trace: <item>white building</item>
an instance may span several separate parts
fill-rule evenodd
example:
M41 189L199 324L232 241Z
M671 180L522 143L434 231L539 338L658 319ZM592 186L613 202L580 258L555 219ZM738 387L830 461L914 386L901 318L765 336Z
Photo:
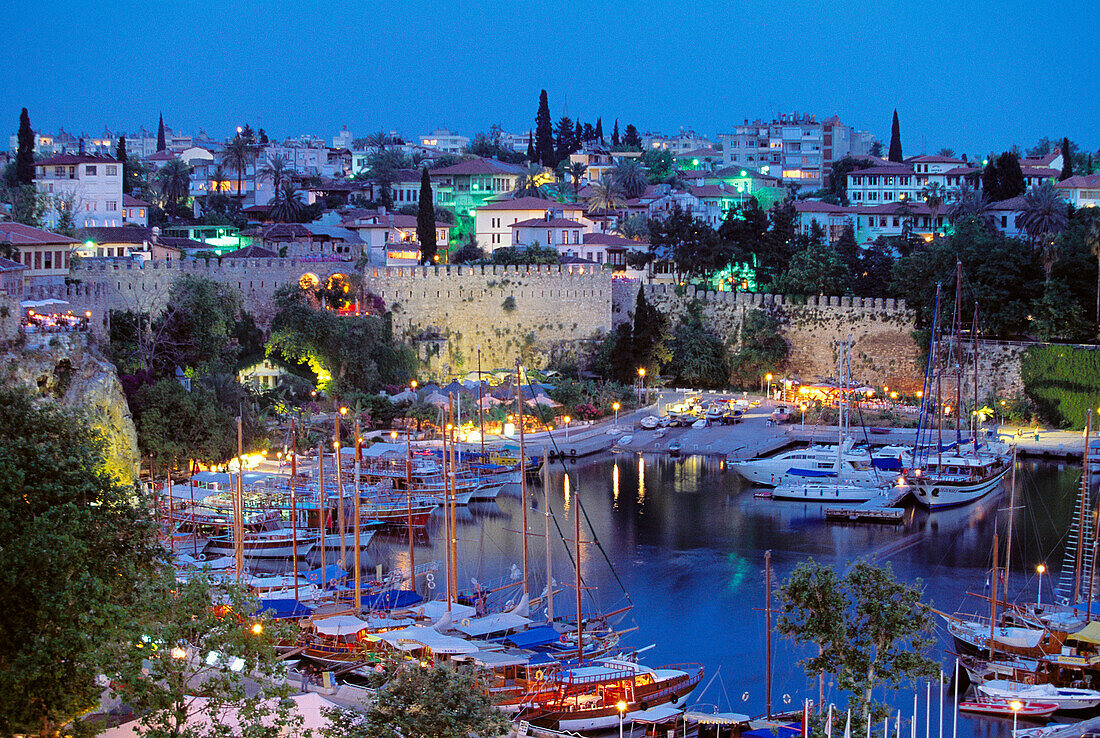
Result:
M353 137L346 125L332 138L332 147L339 149L341 148L350 150L352 147Z
M487 204L477 208L475 214L475 235L478 245L488 253L502 247L507 247L513 244L512 225L526 221L545 218L548 212L556 213L553 217L583 223L585 208L580 204L564 204L538 197L522 197L516 199Z
M468 145L470 140L468 137L452 132L447 129L436 129L431 134L420 136L420 145L424 147L438 150L450 154L460 154L464 148Z
M122 165L111 157L73 154L61 154L36 163L36 186L38 191L49 198L51 203L44 217L47 227L57 227L59 215L56 206L59 200L71 200L74 211L74 224L77 228L121 225L124 220L122 213Z
M671 136L665 136L661 134L647 132L641 136L643 149L662 150L667 150L675 156L699 149L708 149L713 147L712 141L708 138L688 129L680 128L678 134Z
M1076 175L1054 185L1066 200L1076 208L1100 206L1100 173L1090 175Z

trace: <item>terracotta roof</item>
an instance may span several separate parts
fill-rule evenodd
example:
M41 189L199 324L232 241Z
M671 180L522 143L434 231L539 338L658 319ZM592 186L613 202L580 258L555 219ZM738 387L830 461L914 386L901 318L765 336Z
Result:
M230 252L222 254L222 258L278 258L278 254L272 251L256 245L252 245Z
M948 175L956 175L960 176L974 173L980 171L980 168L969 166L960 166L945 171L943 174Z
M173 159L178 158L176 154L171 151L166 149L166 150L156 152L146 158L149 161L167 161Z
M117 162L113 157L102 155L82 154L61 154L36 162L34 166L72 165L84 163Z
M127 194L123 194L122 201L123 207L141 207L150 208L151 204Z
M1022 211L1025 206L1025 199L1023 194L1009 199L993 202L989 204L989 208L993 210L1016 211Z
M542 218L535 218L510 224L510 228L523 227L536 227L540 226L545 227L581 227L581 224L574 220L563 218L553 218L549 220Z
M721 157L723 153L711 148L701 148L675 155L675 159L696 158Z
M1021 167L1024 177L1035 177L1056 178L1060 173L1059 171L1048 167L1030 167L1026 166Z
M713 174L714 177L723 178L736 178L741 176L740 172L744 170L746 178L779 179L769 174L764 174L750 167L734 165L717 170Z
M120 227L91 227L78 230L77 235L83 240L96 242L97 244L114 243L139 244L152 240L152 230L148 228L135 226L122 226Z
M0 272L19 270L30 268L28 266L4 257L0 257Z
M454 165L433 170L428 173L433 177L438 176L501 174L519 174L524 170L517 165L507 164L496 160L483 158L460 162Z
M628 249L639 249L643 250L649 247L648 242L639 242L617 235L605 233L594 233L583 234L582 238L584 245L603 245L613 247L620 247Z
M1041 157L1025 157L1021 159L1021 166L1048 166L1052 161L1060 156L1060 149L1055 149L1055 150Z
M843 206L816 200L795 200L794 205L796 212L821 213L850 213L851 209Z
M1100 187L1100 174L1093 174L1091 175L1078 175L1070 177L1063 181L1055 183L1055 187L1063 189L1084 188L1093 188Z
M904 159L906 163L914 162L927 163L950 163L961 164L965 162L961 159L947 156L937 155L921 155Z
M894 164L883 166L879 166L856 170L849 172L848 176L859 175L912 175L915 173L912 167L907 165L892 163Z
M263 229L262 234L263 240L286 241L297 240L303 238L307 238L312 235L311 231L303 225L296 223L278 223Z
M881 215L901 215L898 211L900 202L894 202L873 206L857 205L850 210L858 214ZM910 201L912 211L912 215L930 215L931 211L924 202L919 202L915 201ZM944 209L941 209L940 214L944 214Z
M737 194L726 191L716 185L689 185L688 188L692 195L698 198L710 198L733 197Z
M162 236L158 238L158 246L170 248L180 251L184 249L201 250L209 250L209 245L203 242L183 237Z
M478 210L505 211L521 211L525 210L536 211L544 211L549 209L572 210L584 211L584 206L579 203L561 203L547 199L529 196L519 198L481 206Z
M1 222L0 227L0 242L8 242L14 245L57 244L67 244L78 243L76 239L60 234L14 222Z

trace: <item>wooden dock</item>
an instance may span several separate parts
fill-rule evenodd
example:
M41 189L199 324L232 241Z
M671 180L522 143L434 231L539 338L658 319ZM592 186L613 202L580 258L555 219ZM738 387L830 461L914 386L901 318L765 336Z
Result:
M826 519L841 522L869 522L876 523L897 524L902 522L905 512L899 505L910 493L911 489L905 488L901 489L891 488L887 493L857 505L827 507L824 512Z

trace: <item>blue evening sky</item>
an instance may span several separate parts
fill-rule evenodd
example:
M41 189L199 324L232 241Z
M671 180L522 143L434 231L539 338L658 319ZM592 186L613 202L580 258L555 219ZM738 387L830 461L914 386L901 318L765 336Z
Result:
M1100 148L1100 41L1097 5L1087 0L1045 3L957 0L951 3L703 0L692 2L542 0L395 2L257 2L218 0L175 2L0 0L6 22L0 52L0 111L14 133L19 107L28 106L35 129L94 133L155 127L159 110L172 128L224 137L239 123L263 127L274 137L311 133L329 138L344 124L358 137L379 130L397 130L410 138L439 126L471 134L496 123L516 132L532 125L540 88L547 88L554 119L563 113L592 122L601 115L608 134L615 118L644 130L675 132L681 125L712 136L743 120L796 111L832 116L888 140L892 110L899 109L905 153L935 152L943 146L974 155L1064 134L1093 150Z

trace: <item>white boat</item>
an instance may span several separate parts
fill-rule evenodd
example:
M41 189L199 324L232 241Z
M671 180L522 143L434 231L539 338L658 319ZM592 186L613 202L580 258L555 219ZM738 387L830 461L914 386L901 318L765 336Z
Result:
M361 524L359 534L360 548L363 549L368 545L378 529L378 524L373 522L369 525ZM331 532L327 532L324 538L324 545L326 549L330 551L334 550L339 551L341 544L341 536L338 530ZM355 533L354 528L349 525L344 534L344 548L353 548L355 544ZM315 531L310 531L311 537L317 538ZM298 536L302 536L301 531Z
M492 501L496 499L506 482L498 480L490 480L482 478L480 485L473 490L469 499L476 501Z
M618 439L614 444L613 448L622 448L630 445L633 440L633 435L625 435Z
M1058 710L1085 710L1094 708L1100 705L1100 691L1090 689L1057 687L1050 684L1028 684L1004 680L993 680L978 686L979 692L993 698L1012 700L1019 700L1026 703L1031 702L1053 703L1058 705Z
M772 499L817 502L866 502L884 494L885 488L863 485L828 483L802 483L790 485L781 485L775 488L771 494Z
M837 444L819 444L804 448L792 449L770 457L730 463L730 467L755 486L775 487L784 484L788 485L811 481L815 478L834 477L838 474ZM894 468L901 469L909 457L909 450L896 446L886 447L872 453L865 447L856 447L854 439L848 437L840 450L840 471L846 484L857 485L876 485L891 481L894 477Z
M700 418L691 424L691 427L694 428L699 429L708 427L709 424L707 418Z
M278 529L252 532L246 532L242 541L243 556L247 559L256 558L290 558L294 549L294 542L290 529ZM205 552L209 556L235 556L233 535L211 537ZM298 535L296 547L299 557L306 555L313 547L318 540L316 536Z
M947 457L922 469L915 470L905 482L911 486L916 502L932 510L967 504L981 498L997 487L1010 470L1010 465L997 456L982 454L977 456L966 456L958 455Z
M643 429L650 430L656 429L659 423L659 418L653 415L649 415L642 418L639 422L639 424Z

